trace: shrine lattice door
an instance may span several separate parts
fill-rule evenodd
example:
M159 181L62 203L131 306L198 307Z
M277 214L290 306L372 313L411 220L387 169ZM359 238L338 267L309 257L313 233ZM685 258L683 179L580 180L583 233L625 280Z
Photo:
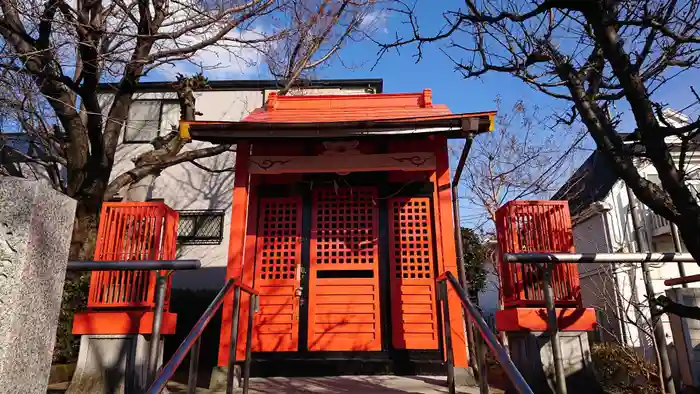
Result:
M435 296L434 252L433 247L430 199L426 197L397 197L389 200L389 246L392 317L392 344L395 349L438 349L437 302Z
M298 351L299 304L296 292L300 285L301 243L301 232L302 210L301 199L297 197L287 198L260 198L255 284L255 288L260 292L260 310L255 316L252 346L253 351L261 352L270 351Z
M378 240L378 211L376 203L377 190L370 187L316 189L313 194L309 275L309 309L308 348L313 351L379 351L381 347Z

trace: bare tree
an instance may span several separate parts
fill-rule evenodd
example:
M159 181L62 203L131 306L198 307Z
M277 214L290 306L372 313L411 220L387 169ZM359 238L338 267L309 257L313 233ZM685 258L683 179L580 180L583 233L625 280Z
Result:
M295 83L332 57L337 55L346 42L354 38L365 18L374 9L373 5L377 0L366 0L352 1L348 0L336 1L324 0L320 6L304 1L292 2L287 6L293 28L291 32L293 39L284 40L281 44L276 46L274 51L266 51L266 58L272 74L283 83L279 93L281 95L287 94Z
M510 111L499 111L496 121L497 129L493 132L475 139L466 166L469 168L461 182L464 193L461 200L467 203L470 212L469 221L474 223L473 227L492 235L495 222L497 209L510 200L537 198L554 191L563 176L569 172L572 156L582 139L582 135L571 135L570 130L557 129L546 124L546 120L541 117L537 108L530 108L522 101L517 101ZM499 98L496 103L497 108L502 105Z
M184 142L173 132L152 142L154 149L134 159L135 167L109 181L119 137L127 119L139 79L148 73L188 62L204 68L226 66L233 61L250 62L240 53L270 53L278 47L300 47L298 54L289 59L290 69L303 71L286 73L285 88L291 85L307 70L320 65L332 57L356 28L358 21L374 3L369 1L339 3L326 0L225 0L212 2L207 0L121 0L107 1L79 0L75 2L60 0L0 0L0 72L5 73L0 84L11 85L13 79L22 80L22 90L14 89L8 93L12 100L4 108L17 110L10 124L31 135L32 140L44 147L40 155L29 155L6 143L3 152L48 170L55 166L59 169L58 188L78 201L71 251L71 258L90 258L101 201L112 197L120 189L148 176L153 176L170 166L220 154L232 148L224 145L183 151ZM99 99L97 87L100 81L113 81L116 87L111 104L105 105ZM201 56L221 60L216 64L202 64ZM306 34L298 34L302 25L308 30ZM310 12L295 15L297 8ZM32 119L31 123L21 122L19 118ZM30 91L29 100L20 99Z
M639 1L562 1L556 0L479 2L465 0L463 8L443 11L445 25L433 34L423 34L413 6L399 0L393 11L405 17L409 31L398 32L395 41L381 43L380 57L386 51L409 45L414 46L420 61L424 45L438 42L445 43L445 51L465 78L477 78L488 73L505 73L518 79L534 89L567 105L569 109L567 116L559 116L559 122L570 124L581 122L610 167L651 210L676 224L690 253L700 260L700 209L694 192L688 186L690 157L697 148L700 135L700 119L692 119L682 126L666 120L662 112L665 105L660 96L666 82L697 69L700 64L700 3L694 0L676 1L647 0ZM650 164L659 173L660 187L647 180L638 171L640 161ZM700 97L692 85L687 88L687 107L680 109L690 113L700 107ZM632 137L625 137L619 127L626 112L634 123ZM669 300L661 299L665 311L671 312ZM615 107L624 111L611 111Z
M424 35L419 28L418 16L410 5L401 2L394 11L405 16L410 30L392 42L382 44L382 51L407 45L415 45L419 60L424 45L442 40L447 46L446 51L466 78L473 78L489 73L507 73L546 95L561 100L570 107L569 116L559 119L570 123L581 121L614 171L631 187L640 200L655 212L677 224L689 251L700 259L700 209L693 193L687 186L687 164L685 152L694 148L693 143L700 130L700 118L682 127L675 127L659 115L664 104L655 95L665 83L700 65L700 2L690 1L560 1L556 0L480 2L465 0L464 8L444 11L445 24L436 34ZM619 129L621 117L608 110L616 102L620 108L628 108L636 127L634 144L624 144ZM640 158L648 161L658 171L662 188L641 177L634 162ZM697 105L700 99L693 89L690 105Z
M597 309L598 325L602 339L606 342L612 342L617 343L622 351L631 355L635 349L643 349L645 358L654 360L658 371L663 371L658 344L653 332L654 327L664 314L650 310L648 300L637 293L642 280L642 273L639 264L631 263L623 263L614 265L600 264L586 272L586 277L591 277L591 280L585 280L582 276L582 291L596 301L591 305ZM656 264L655 269L660 269L664 263ZM654 378L661 378L658 373L654 373ZM630 357L631 362L636 360Z
M547 124L546 119L541 117L537 108L529 108L524 101L517 101L509 111L500 111L502 103L500 98L495 101L499 114L496 120L497 128L494 132L475 138L466 164L468 168L460 182L463 194L460 198L460 204L466 204L468 215L461 217L470 223L471 227L482 234L479 238L483 241L495 238L496 210L508 201L518 199L537 198L553 190L562 175L566 174L572 153L581 140L581 136L577 136L572 143L568 137L569 133L561 128L556 129ZM501 278L500 267L496 259L489 262L483 252L478 267L486 279L480 290L501 292ZM505 333L500 333L501 340L506 343ZM503 300L499 297L498 302L501 309ZM487 280L488 276L492 276L495 280Z

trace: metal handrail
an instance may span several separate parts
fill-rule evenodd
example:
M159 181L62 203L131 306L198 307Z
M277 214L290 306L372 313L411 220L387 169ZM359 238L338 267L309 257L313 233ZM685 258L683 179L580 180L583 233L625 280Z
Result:
M199 269L202 266L200 260L147 260L123 261L68 261L66 271L156 271L156 279L154 295L155 300L154 304L151 337L149 346L148 375L149 379L156 375L157 364L161 347L160 344L160 334L165 307L165 303L167 288L167 275L174 271Z
M535 394L532 390L524 378L511 359L508 353L499 342L495 335L488 326L480 312L478 310L468 298L464 290L451 272L445 272L436 279L441 288L444 312L443 317L445 320L445 347L447 352L448 372L448 383L450 386L450 392L454 392L454 381L453 360L449 322L449 309L447 306L447 283L450 283L459 297L466 315L474 322L477 329L513 384L518 393L523 394ZM480 373L484 378L485 365L479 367ZM480 385L485 388L487 384L484 379L480 379Z
M197 382L199 351L201 343L201 336L213 317L223 304L225 298L233 291L234 295L234 312L231 330L230 356L227 380L227 393L231 393L232 389L238 331L238 325L240 306L240 292L243 291L249 294L251 298L249 313L246 349L246 355L244 363L243 393L247 393L250 367L250 356L251 348L253 315L256 309L259 295L258 291L233 279L229 279L215 297L167 363L153 381L146 393L151 394L156 394L161 392L189 352L191 352L188 381L188 393L195 393Z
M668 252L664 253L584 253L580 254L572 253L505 253L502 257L504 262L513 263L610 263L631 262L635 263L650 262L694 262L695 258L690 253L673 253Z
M141 271L166 270L192 270L201 268L201 262L198 260L149 260L127 261L69 261L67 265L67 271L130 271L134 270Z

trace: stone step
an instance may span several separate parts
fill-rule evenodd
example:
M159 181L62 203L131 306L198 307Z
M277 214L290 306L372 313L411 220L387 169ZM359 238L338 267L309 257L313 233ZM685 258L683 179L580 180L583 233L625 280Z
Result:
M446 376L410 376L376 375L374 376L343 376L306 378L302 377L288 378L275 377L271 378L251 378L250 394L265 394L269 393L282 394L329 394L333 393L354 394L374 393L381 394L440 394L447 393ZM170 381L167 387L169 392L173 394L182 394L187 393L186 384L180 382ZM64 394L68 386L68 382L50 385L47 394ZM458 394L479 394L479 387L463 387L456 390ZM196 394L222 394L222 392L214 392L198 386ZM504 391L491 387L490 394L502 394ZM241 392L240 388L233 392Z
M372 376L342 376L306 378L302 377L286 378L279 377L269 378L251 378L249 394L264 394L268 393L283 394L329 394L333 393L354 394L374 393L381 394L439 394L448 393L445 376L411 376L376 375ZM187 385L176 382L169 382L168 387L169 393L187 393ZM457 394L479 394L478 387L457 388ZM198 388L197 394L218 394L203 388ZM495 394L503 393L503 391L492 388L490 393ZM240 388L235 392L241 392Z

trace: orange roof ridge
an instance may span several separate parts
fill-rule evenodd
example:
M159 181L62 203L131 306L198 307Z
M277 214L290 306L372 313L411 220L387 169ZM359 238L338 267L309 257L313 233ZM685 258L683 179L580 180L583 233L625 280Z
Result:
M290 96L280 96L275 92L269 94L267 101L263 107L255 110L242 121L248 122L313 122L356 121L390 119L408 119L451 115L452 113L446 105L433 103L431 89L425 89L421 92L413 93L330 95Z
M418 98L424 94L424 92L415 92L393 93L378 93L374 94L370 93L345 94L309 95L289 95L279 96L276 92L272 92L268 95L276 95L279 100L288 101L300 100L303 101L307 99L345 99L368 98L380 98L393 97L397 98L409 96Z
M350 108L405 107L420 108L429 107L432 102L431 95L428 89L428 96L427 101L425 92L419 93L383 94L338 95L314 96L279 96L271 94L268 98L267 108L272 108L275 110L290 110L316 108Z

